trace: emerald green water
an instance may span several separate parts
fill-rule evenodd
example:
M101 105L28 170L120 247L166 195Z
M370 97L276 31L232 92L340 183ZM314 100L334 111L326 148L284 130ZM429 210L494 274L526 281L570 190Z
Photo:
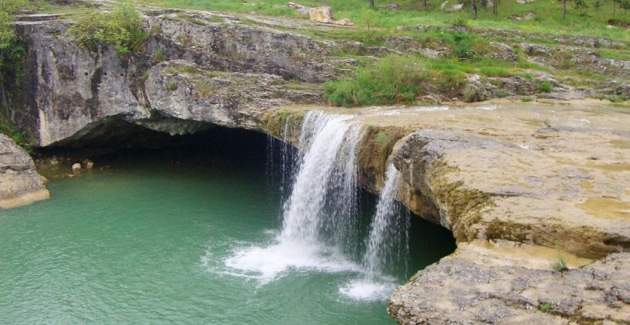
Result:
M77 178L54 181L49 184L53 199L26 207L0 213L0 324L156 324L167 323L190 324L386 324L392 322L386 313L386 301L369 302L354 301L339 294L339 287L358 276L355 271L331 272L296 270L266 284L235 273L224 265L236 249L249 245L263 245L280 227L279 213L280 204L275 191L265 180L264 166L241 157L233 159L208 160L191 164L176 164L168 159L153 161L146 160L118 163L110 170L93 172ZM452 249L452 244L438 228L425 226L417 228L409 267L417 269L432 262ZM398 274L401 281L409 274Z

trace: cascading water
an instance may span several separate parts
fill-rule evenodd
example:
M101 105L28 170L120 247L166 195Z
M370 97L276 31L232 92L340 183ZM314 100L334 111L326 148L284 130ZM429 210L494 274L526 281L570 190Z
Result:
M396 196L399 188L399 181L400 177L399 173L392 163L390 164L386 172L386 181L380 195L374 219L373 219L368 239L367 251L364 257L364 263L368 276L372 276L382 274L384 270L384 264L388 261L395 260L397 256L394 256L399 249L405 249L399 243L402 234L406 238L406 233L400 234L401 230L406 232L407 227L401 228L399 225L400 209L396 200Z
M361 246L359 221L357 171L357 147L361 137L361 127L354 123L351 116L333 115L315 111L307 113L303 121L299 142L303 152L297 161L300 170L295 174L286 170L294 164L287 147L281 150L281 176L293 179L291 193L284 203L282 215L283 225L281 230L267 247L249 247L238 250L226 261L226 265L265 282L272 280L290 269L312 269L332 272L345 271L360 273L361 277L352 281L340 289L341 293L354 299L367 300L382 299L389 295L397 284L394 278L386 276L385 265L398 264L406 257L408 216L402 213L400 206L396 201L399 184L399 173L391 163L387 169L385 185L380 195L375 215L372 221L362 260L358 263L353 262L346 256L357 256ZM284 131L286 139L288 121Z
M279 199L281 203L285 202L290 191L293 180L295 166L297 163L297 156L295 148L289 142L291 119L289 115L285 120L281 139L277 139L271 135L267 135L266 166L266 173L267 181L270 187L279 189Z
M300 145L304 152L299 161L299 170L295 178L291 193L283 208L283 229L274 239L272 244L265 248L251 247L237 251L234 256L225 261L228 267L241 270L264 281L269 281L291 268L301 268L331 271L359 271L359 266L349 261L343 253L348 243L356 242L358 235L356 224L357 212L356 147L360 137L360 128L353 125L351 116L332 115L321 112L310 112L305 115L300 137Z
M367 241L367 248L363 260L364 275L360 278L351 281L340 289L341 293L354 299L363 300L372 300L385 298L396 288L396 279L385 275L385 265L394 264L402 260L408 249L408 236L409 220L408 216L401 212L401 207L396 200L399 187L400 174L391 163L386 170L385 184L381 192Z

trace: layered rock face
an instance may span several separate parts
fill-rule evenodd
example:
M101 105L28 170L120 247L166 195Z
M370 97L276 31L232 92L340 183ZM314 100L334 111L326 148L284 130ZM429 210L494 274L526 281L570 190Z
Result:
M33 161L29 155L9 138L0 133L0 209L7 209L25 205L38 201L48 199L50 195L45 186L44 180L37 172Z
M337 109L321 106L321 82L330 79L353 62L335 58L332 44L233 17L208 13L166 12L146 12L146 24L152 35L143 52L135 57L122 57L106 47L95 53L78 47L67 34L68 21L18 22L18 32L28 45L28 78L30 101L25 109L12 111L15 121L43 147L100 135L101 126L123 121L172 134L193 133L206 124L253 129L296 144L304 111L316 109L339 114L352 114L364 129L359 151L359 179L363 187L376 193L382 188L386 165L392 162L403 175L399 200L420 216L451 229L459 245L457 253L422 271L394 294L389 311L401 323L445 324L542 322L547 323L625 322L628 308L628 287L624 280L630 246L630 116L627 109L597 102L523 103L496 102L487 104L428 107ZM572 270L565 272L553 271L553 264L563 262ZM592 260L607 258L587 267Z
M337 68L349 62L330 59L331 44L314 41L307 37L265 28L254 28L227 16L169 13L146 17L147 28L153 33L141 54L133 57L121 57L111 48L103 48L96 52L91 52L76 45L67 32L70 23L58 20L38 22L26 21L17 23L18 33L28 46L28 80L29 96L28 109L13 111L17 124L28 131L41 147L61 141L80 137L107 119L116 118L146 125L155 125L154 120L158 120L164 129L164 118L209 122L219 125L253 128L256 124L252 120L266 108L297 102L304 103L319 101L321 88L308 82L319 82L331 78ZM200 111L211 112L204 116Z

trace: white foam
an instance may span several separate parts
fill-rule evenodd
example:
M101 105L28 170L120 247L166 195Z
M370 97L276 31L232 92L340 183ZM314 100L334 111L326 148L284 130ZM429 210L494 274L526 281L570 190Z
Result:
M392 279L379 279L377 280L365 278L352 280L340 288L339 291L342 295L353 300L364 301L379 301L386 300L393 292L396 289L397 285Z
M355 272L361 269L358 265L349 261L339 252L334 249L325 247L312 243L282 240L265 247L252 246L236 249L231 257L226 259L225 265L241 275L257 279L263 285L285 275L288 271L316 271L332 273L341 272Z

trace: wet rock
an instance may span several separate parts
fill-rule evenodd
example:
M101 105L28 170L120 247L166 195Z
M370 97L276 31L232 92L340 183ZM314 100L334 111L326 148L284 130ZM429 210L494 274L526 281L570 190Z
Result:
M84 160L82 165L86 170L90 170L94 168L94 162L88 159Z
M33 203L37 201L48 199L50 195L45 186L45 179L38 174L35 168L34 162L26 152L14 143L11 139L0 133L0 209L5 209L12 208Z
M81 164L79 163L74 163L71 167L73 174L77 175L78 174L81 172L82 168Z

